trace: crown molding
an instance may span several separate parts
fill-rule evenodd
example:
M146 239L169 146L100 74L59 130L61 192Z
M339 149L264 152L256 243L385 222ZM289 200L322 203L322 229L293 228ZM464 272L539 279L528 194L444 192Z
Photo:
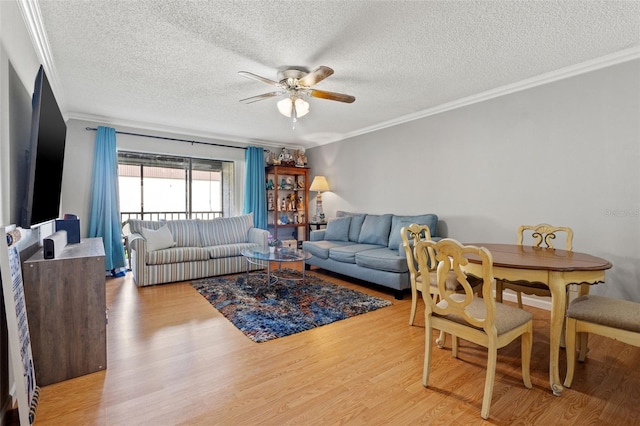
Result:
M633 60L640 59L640 46L635 46L615 53L543 74L511 84L443 104L418 112L410 114L372 126L367 127L347 134L340 140L351 138L416 120L488 100L568 78L582 74Z
M17 0L17 4L23 18L28 33L30 37L37 56L40 62L43 66L50 84L63 113L67 110L65 100L64 92L60 81L59 76L51 50L38 2L37 0Z

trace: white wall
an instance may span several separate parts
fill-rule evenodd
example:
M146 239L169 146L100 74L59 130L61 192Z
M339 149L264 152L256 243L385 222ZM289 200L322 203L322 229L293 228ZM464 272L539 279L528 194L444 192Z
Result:
M109 126L108 124L98 123L72 119L67 122L67 134L61 198L61 212L76 214L80 219L82 236L86 238L88 231L88 223L90 203L93 160L96 131L86 131L86 127L95 128L99 125ZM228 148L127 135L117 134L116 139L117 148L121 150L162 154L171 154L183 156L233 161L235 175L234 214L241 214L244 188L244 149ZM145 134L179 139L194 140L194 137L128 128L121 126L110 126L120 131ZM227 142L199 138L198 141L211 143L228 144Z
M324 211L330 218L336 210L403 214L436 213L440 218L440 234L468 242L514 242L518 225L547 222L559 226L571 226L574 231L574 250L606 258L615 266L607 272L607 283L591 289L593 293L640 301L640 150L640 59L490 100L336 143L307 150L312 175L323 174L328 178L332 191L323 195Z

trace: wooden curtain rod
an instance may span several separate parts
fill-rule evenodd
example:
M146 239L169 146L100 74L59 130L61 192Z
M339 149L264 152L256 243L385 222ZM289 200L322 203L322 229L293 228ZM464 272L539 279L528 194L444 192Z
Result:
M241 149L246 150L246 147L242 147L230 145L221 144L182 139L166 137L136 133L120 131L115 130L117 134L121 134L134 136L151 138L172 141L185 142L193 144L200 144L205 145L222 147L229 148ZM85 130L90 131L97 131L97 128L86 127Z

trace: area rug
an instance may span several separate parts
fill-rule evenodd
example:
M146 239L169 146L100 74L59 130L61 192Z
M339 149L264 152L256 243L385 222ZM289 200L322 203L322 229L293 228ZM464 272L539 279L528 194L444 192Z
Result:
M223 315L249 338L258 343L293 334L389 306L391 302L331 283L307 273L304 282L281 278L275 283L267 284L265 274L251 273L248 280L246 274L228 277L215 277L193 281L191 285L202 295ZM291 269L283 269L287 277L300 278L302 273Z

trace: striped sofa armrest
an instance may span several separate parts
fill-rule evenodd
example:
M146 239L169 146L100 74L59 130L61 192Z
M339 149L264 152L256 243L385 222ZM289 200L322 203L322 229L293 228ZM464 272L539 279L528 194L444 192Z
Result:
M248 242L257 244L266 250L268 245L268 239L269 231L257 228L250 228L248 231Z
M130 250L131 261L131 265L130 265L135 283L139 286L145 286L148 280L146 272L146 265L147 243L145 239L141 234L134 233L128 236L130 237L128 241Z

